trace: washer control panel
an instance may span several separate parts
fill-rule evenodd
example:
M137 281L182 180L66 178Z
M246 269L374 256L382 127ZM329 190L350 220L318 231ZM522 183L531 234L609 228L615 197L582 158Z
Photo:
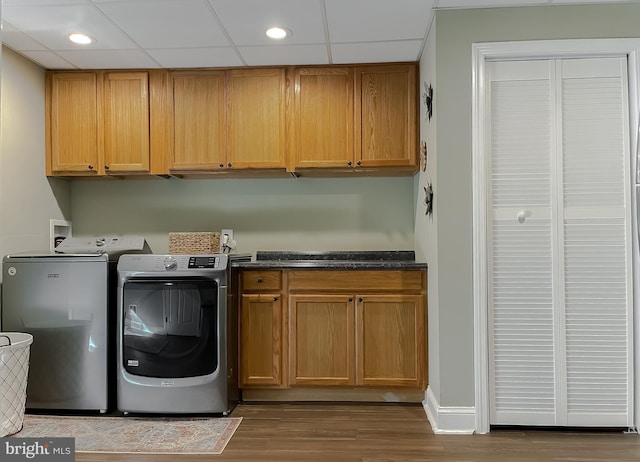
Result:
M220 267L220 256L209 255L211 256L193 256L189 257L188 268L203 268L212 269Z
M149 254L123 254L118 261L118 271L153 272L169 272L173 273L186 272L183 274L194 274L199 271L226 271L228 267L228 256L224 254L200 254L196 255L174 254L165 255Z

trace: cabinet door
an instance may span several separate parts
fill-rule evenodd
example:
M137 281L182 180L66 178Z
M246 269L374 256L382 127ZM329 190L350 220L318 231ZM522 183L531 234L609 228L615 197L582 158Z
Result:
M364 167L377 166L383 167L400 166L417 166L417 115L416 66L411 64L406 65L366 66L356 68L356 156Z
M290 304L290 385L346 385L351 386L355 385L354 340L355 327L354 322L354 297L349 295L292 295L289 300Z
M277 386L282 384L283 344L282 329L282 303L280 294L243 294L241 303L240 366L240 377L241 385L270 385Z
M286 131L285 102L286 81L284 68L267 68L263 69L239 69L229 71L228 78L228 168L285 168Z
M348 167L354 165L354 136L353 132L354 118L354 86L353 67L329 68L296 68L295 75L295 87L294 131L296 155L296 167Z
M213 71L191 72L172 72L169 86L171 94L170 100L173 107L173 146L169 169L174 170L217 170L226 166L226 128L225 71Z
M150 144L148 72L107 72L104 76L104 149L105 169L106 173L127 172L149 172Z
M424 349L425 327L425 297L421 295L363 295L357 297L356 322L357 352L357 385L425 387L425 360Z
M98 128L97 106L98 90L97 74L93 72L74 73L53 73L49 75L50 109L49 127L50 133L48 140L50 144L48 174L55 172L74 172L90 174L96 174L98 170Z

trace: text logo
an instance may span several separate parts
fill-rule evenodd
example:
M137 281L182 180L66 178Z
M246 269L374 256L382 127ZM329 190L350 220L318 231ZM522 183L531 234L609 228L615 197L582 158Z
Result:
M0 438L0 460L9 462L14 461L47 462L75 462L75 438Z

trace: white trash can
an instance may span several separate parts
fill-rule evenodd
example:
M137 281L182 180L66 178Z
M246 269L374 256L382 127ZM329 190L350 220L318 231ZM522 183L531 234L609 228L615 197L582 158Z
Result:
M25 411L27 380L29 365L30 346L33 341L33 336L27 333L9 332L0 332L0 437L2 437L16 433L22 429Z

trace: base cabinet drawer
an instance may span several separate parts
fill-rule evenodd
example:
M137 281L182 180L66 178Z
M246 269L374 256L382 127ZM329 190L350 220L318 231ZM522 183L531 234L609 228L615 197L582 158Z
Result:
M280 291L282 287L282 271L266 270L261 270L259 271L247 271L242 273L242 283L243 291Z

